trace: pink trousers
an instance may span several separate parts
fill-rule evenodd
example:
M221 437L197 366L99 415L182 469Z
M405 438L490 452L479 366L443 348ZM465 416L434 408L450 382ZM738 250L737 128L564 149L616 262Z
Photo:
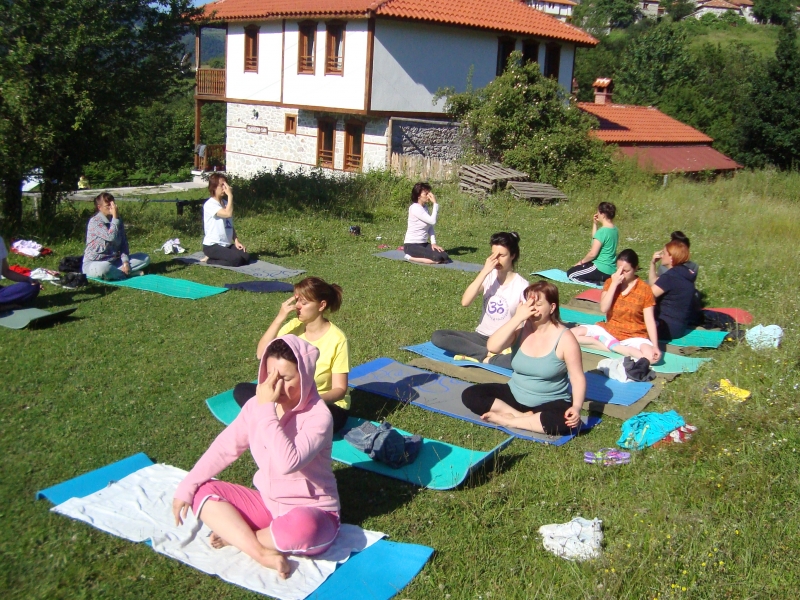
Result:
M328 549L333 542L339 530L339 515L334 512L328 512L318 508L299 506L281 516L274 518L264 503L260 493L256 490L239 485L221 481L213 480L202 484L195 495L192 510L202 520L202 507L206 501L224 501L236 508L244 520L254 531L269 528L276 548L280 552L313 556L321 553Z

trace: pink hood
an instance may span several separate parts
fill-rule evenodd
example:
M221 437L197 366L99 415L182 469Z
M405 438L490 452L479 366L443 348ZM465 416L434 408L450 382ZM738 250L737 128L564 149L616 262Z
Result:
M339 511L339 497L331 459L333 428L331 413L319 396L314 381L314 374L319 350L292 334L276 339L283 339L291 348L297 359L301 382L301 400L295 408L278 418L275 403L259 404L256 397L249 400L234 421L220 434L177 488L175 498L191 503L199 486L220 473L249 448L259 469L252 480L273 517L281 516L297 506L310 506L333 512ZM266 378L266 351L259 366L258 380L261 384Z

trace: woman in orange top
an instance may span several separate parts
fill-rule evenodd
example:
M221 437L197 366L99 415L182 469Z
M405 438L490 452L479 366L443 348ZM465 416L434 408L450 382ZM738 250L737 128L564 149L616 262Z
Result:
M606 314L607 321L601 324L575 327L571 330L581 345L601 350L608 350L636 359L644 357L654 365L661 357L654 311L656 303L651 287L636 275L639 264L638 255L632 249L627 249L618 254L616 263L617 269L605 283L601 296L600 307L601 311Z

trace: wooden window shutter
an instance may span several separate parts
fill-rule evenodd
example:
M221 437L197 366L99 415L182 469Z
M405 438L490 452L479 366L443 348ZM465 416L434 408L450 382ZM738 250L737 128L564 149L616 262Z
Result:
M344 48L345 24L339 21L333 21L326 24L327 31L326 48L326 57L325 74L343 74Z
M336 121L328 118L318 118L317 162L317 166L333 169L334 167Z
M258 43L259 27L255 26L245 27L245 49L244 72L258 72Z
M309 74L314 74L315 70L315 43L317 23L312 21L305 21L299 24L299 40L298 73Z
M346 124L345 129L345 144L344 171L358 171L362 170L363 160L364 124L359 122L351 122Z

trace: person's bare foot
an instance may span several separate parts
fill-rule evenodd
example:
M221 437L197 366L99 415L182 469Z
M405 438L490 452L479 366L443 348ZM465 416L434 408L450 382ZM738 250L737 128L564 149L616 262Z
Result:
M291 569L288 561L284 555L275 551L266 549L261 558L258 562L264 566L275 570L281 579L287 579L290 575Z
M212 532L210 536L210 543L212 547L216 549L220 549L224 547L230 545L226 541L217 534Z
M487 352L487 355L482 362L485 364L489 364L491 363L491 359L496 355L495 353Z
M208 261L208 257L206 256L204 256L201 260L200 258L200 262L206 262Z

